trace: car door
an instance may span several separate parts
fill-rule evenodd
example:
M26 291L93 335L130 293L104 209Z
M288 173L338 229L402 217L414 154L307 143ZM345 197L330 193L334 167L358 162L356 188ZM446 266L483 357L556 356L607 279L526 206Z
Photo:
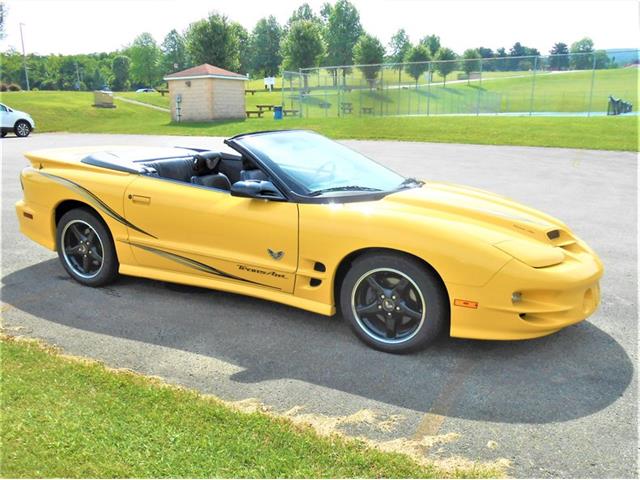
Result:
M0 127L3 128L12 128L13 126L14 125L9 125L10 116L8 107L2 104L0 104Z
M295 203L235 197L228 192L177 181L142 175L131 183L125 193L124 208L126 219L130 223L128 240L136 259L140 266L172 271L239 284L275 289L285 292L293 292L298 253L298 209Z

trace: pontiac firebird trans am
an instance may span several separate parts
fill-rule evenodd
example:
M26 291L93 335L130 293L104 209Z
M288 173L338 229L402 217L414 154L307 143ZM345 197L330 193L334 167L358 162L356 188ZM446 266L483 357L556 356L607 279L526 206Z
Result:
M599 280L604 269L597 255L561 221L498 195L457 185L406 178L337 143L309 131L290 131L245 133L224 141L235 153L183 148L92 147L42 150L25 154L32 164L20 174L25 198L15 205L22 233L55 252L70 276L85 286L98 287L113 281L118 273L233 292L271 300L325 315L333 315L338 308L359 337L370 346L388 352L405 352L425 346L446 328L453 337L508 340L541 337L578 322L593 313L599 302Z

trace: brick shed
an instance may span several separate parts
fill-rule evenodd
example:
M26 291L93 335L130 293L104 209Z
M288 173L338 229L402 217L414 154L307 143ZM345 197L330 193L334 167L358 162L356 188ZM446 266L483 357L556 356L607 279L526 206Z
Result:
M245 86L246 76L207 64L204 64L181 71L167 75L163 78L168 84L172 121L206 121L222 119L239 119L245 117Z

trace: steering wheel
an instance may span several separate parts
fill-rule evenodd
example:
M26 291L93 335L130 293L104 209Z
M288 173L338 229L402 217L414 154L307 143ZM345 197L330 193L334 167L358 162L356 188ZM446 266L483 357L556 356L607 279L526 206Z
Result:
M319 166L314 173L314 180L317 182L321 182L332 179L335 177L336 166L334 162L326 162Z

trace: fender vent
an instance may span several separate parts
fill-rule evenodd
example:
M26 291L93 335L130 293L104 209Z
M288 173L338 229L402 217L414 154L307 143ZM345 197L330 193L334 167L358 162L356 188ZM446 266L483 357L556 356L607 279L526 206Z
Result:
M326 268L324 264L319 262L315 262L314 266L314 270L320 272L325 272L326 270Z
M548 232L547 233L547 237L551 240L553 240L559 238L560 234L560 231L556 229L557 230L552 230Z
M316 287L322 284L322 280L315 278L311 278L309 282L309 285L312 287Z

